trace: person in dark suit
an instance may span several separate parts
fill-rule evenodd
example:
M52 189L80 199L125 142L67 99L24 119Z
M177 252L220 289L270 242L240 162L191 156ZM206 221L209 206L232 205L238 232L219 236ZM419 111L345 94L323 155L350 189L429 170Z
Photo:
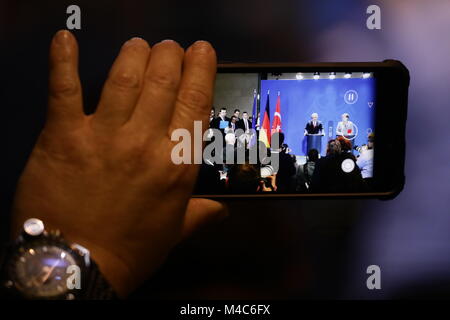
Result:
M233 114L237 119L238 122L240 119L239 115L240 117L240 110L239 109L235 109L234 114Z
M312 115L311 113L311 120L307 122L305 129L304 135L311 134L319 134L323 135L323 126L321 122L321 121L318 120L318 115L317 113L313 113Z
M221 130L222 132L223 133L226 126L227 128L231 119L226 116L227 112L226 108L221 108L220 113L219 111L219 116L210 121L210 127L213 128ZM220 125L221 121L225 121L228 122L224 128L220 128Z
M237 119L234 115L233 115L230 120L228 124L228 127L224 129L225 134L232 133L234 134L236 130L237 128L238 130Z
M215 116L215 109L216 108L212 107L210 113L209 124L211 124L211 121L214 120Z
M244 111L242 114L242 119L240 119L237 123L237 128L241 129L236 132L236 136L238 139L238 145L241 146L247 146L250 144L251 136L252 123L249 118L248 113Z
M311 116L311 120L307 122L304 133L304 137L305 135L307 139L307 151L309 151L313 149L319 150L319 154L322 147L322 143L321 139L324 134L323 131L323 127L322 123L318 120L318 116L319 117L317 113L312 113Z
M245 134L246 133L249 133L251 126L252 125L250 120L249 119L248 113L244 111L242 114L242 119L238 120L237 125L238 128L243 130Z
M210 122L210 128L216 129L220 130L222 137L222 143L225 144L225 133L226 135L225 128L228 131L231 119L226 116L227 112L226 108L221 108L220 112L218 117L214 119ZM223 125L221 129L221 122L223 121L227 122Z

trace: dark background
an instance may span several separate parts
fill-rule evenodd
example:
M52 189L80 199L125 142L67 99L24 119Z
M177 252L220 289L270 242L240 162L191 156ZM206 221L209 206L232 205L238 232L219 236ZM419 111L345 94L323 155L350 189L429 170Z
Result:
M185 47L198 39L209 40L215 47L220 61L308 62L333 61L379 61L389 58L401 60L410 70L411 78L409 112L407 135L406 186L402 194L392 201L307 200L235 201L229 203L231 216L221 224L201 232L175 250L163 268L132 297L139 298L157 297L172 298L337 298L448 297L450 277L450 199L449 194L450 166L450 112L448 107L450 75L449 58L450 2L410 0L384 1L295 1L291 0L245 1L128 1L0 1L1 106L6 145L1 180L2 235L6 235L9 209L15 185L45 119L48 67L48 47L52 36L59 29L66 28L66 7L74 3L81 7L82 29L74 32L80 44L80 73L83 86L86 112L94 111L106 75L122 43L133 36L141 36L151 44L167 38L175 39ZM372 264L381 266L382 290L369 291L366 287L366 267ZM368 30L366 9L371 3L381 6L381 30Z

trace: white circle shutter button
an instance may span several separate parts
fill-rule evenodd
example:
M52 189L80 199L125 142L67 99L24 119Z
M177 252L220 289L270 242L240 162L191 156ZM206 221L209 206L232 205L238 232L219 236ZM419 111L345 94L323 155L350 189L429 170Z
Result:
M32 218L27 220L26 220L24 224L24 230L28 235L33 236L37 236L43 233L44 229L44 225L42 221L38 219L34 218Z
M346 173L349 173L353 171L355 167L355 162L351 159L344 159L341 165L342 170Z

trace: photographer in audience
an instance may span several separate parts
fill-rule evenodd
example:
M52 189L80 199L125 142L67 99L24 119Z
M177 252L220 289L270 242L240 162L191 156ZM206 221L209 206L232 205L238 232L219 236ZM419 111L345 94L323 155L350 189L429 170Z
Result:
M364 180L369 187L372 187L373 183L373 172L374 150L374 133L370 133L368 136L368 140L367 144L357 148L360 154L358 157L356 162L361 171L362 176Z
M295 188L296 161L295 156L288 153L288 146L284 144L285 136L283 132L275 132L272 136L272 142L275 139L279 139L279 145L282 147L278 150L272 150L270 154L275 155L278 151L279 163L279 167L276 173L276 180L277 192L284 193L294 192Z
M304 193L309 192L313 175L315 170L316 164L319 159L319 152L315 149L310 149L308 152L306 163L297 167L297 172L296 176L297 178L296 187L296 191Z

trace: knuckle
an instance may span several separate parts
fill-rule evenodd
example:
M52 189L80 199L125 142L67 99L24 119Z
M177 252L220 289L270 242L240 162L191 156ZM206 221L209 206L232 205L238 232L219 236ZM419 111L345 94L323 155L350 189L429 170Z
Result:
M178 97L178 102L190 108L195 109L202 110L209 107L210 103L210 95L206 92L208 91L201 88L189 87L191 88L184 88L180 89Z
M53 80L50 87L50 94L54 97L58 98L64 96L62 97L72 96L78 94L80 90L78 82L74 79L65 77L67 78L61 78Z
M110 79L111 83L114 87L127 89L130 88L137 88L141 85L140 84L139 78L136 73L128 70L122 70L112 75Z
M157 73L152 73L147 76L147 80L151 85L165 90L174 91L177 89L178 85L178 79L171 74L169 73L163 72L159 72Z

